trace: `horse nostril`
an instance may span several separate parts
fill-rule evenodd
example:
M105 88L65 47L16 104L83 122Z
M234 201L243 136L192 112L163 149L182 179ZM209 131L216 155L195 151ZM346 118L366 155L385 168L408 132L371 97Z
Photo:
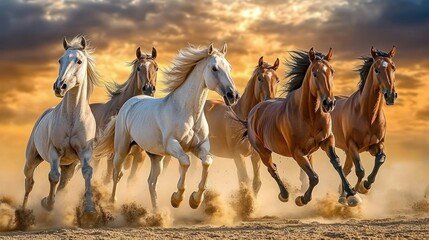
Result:
M62 91L63 90L67 88L67 84L64 83L61 87Z
M226 96L227 96L228 99L230 99L234 98L234 94L231 92L227 92Z
M156 91L156 87L154 85L153 87L153 91Z
M328 102L325 98L322 102L323 105L326 106L328 105Z
M395 100L398 96L398 95L395 91L394 96Z
M336 105L336 100L334 98L333 103L332 101L334 108Z
M146 85L144 86L143 87L143 91L147 90L146 89Z
M384 98L387 99L388 97L388 93L386 93L388 92L384 93Z

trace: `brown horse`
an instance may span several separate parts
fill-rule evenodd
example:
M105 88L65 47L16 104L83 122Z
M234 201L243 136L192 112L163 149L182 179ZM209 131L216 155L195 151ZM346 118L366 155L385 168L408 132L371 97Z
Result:
M346 155L346 160L344 166L344 173L346 177L349 174L354 164L356 168L356 173L358 180L355 188L361 193L366 194L374 182L380 166L384 163L386 156L384 152L384 141L386 130L386 121L383 109L384 102L383 96L387 105L393 105L397 95L394 84L395 80L395 65L392 59L395 54L395 47L392 48L389 53L378 51L371 47L371 57L362 57L363 65L358 69L361 78L358 90L349 97L340 96L336 97L337 103L335 110L331 113L333 124L333 130L336 140L336 146L345 151ZM369 151L371 155L375 156L375 164L373 169L367 180L362 181L365 175L364 169L360 160L359 153ZM338 202L345 204L345 197L343 192Z
M263 162L267 167L268 171L278 184L280 190L279 199L284 202L288 201L289 194L278 174L277 168L272 159L272 151L284 156L293 157L309 178L310 185L303 196L298 196L295 201L298 206L303 206L311 200L313 188L318 184L319 179L310 162L315 151L321 148L325 151L338 174L347 193L347 199L350 206L355 206L361 201L359 197L349 184L343 173L339 158L335 152L335 138L331 131L331 121L330 112L335 108L335 101L333 93L333 79L334 71L330 63L332 55L332 48L325 57L320 53L315 53L312 48L308 53L301 51L291 51L292 60L287 63L291 70L285 75L292 79L285 85L286 97L264 101L256 105L250 112L246 126L248 138L253 148L257 151Z
M137 95L143 95L153 96L156 90L156 86L158 66L155 60L157 56L157 52L155 48L152 48L152 54L146 54L141 52L140 48L137 48L136 53L136 59L131 62L132 70L127 81L122 84L115 83L107 88L110 100L105 103L95 103L90 105L92 111L96 121L97 127L96 141L112 118L117 115L118 111L127 100ZM141 148L136 145L130 149L130 154L133 158L131 171L128 180L132 180L139 166L138 163L143 162L146 155ZM113 172L113 149L111 149L111 154L103 154L108 156L107 166L107 172L104 181L107 183L111 181ZM98 151L97 146L94 151L96 156L94 163L95 167L97 167L100 161L97 151ZM132 161L127 161L128 167Z

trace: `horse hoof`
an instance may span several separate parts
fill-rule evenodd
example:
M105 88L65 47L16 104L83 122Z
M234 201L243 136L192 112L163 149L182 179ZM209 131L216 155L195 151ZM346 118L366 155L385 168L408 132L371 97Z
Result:
M189 204L192 209L196 209L200 206L201 202L201 200L199 201L197 201L195 196L198 195L198 192L193 192L190 197L189 200Z
M97 222L98 215L97 214L94 208L92 206L93 210L90 211L84 210L81 217L81 226L84 227L93 227Z
M366 194L368 193L370 189L366 188L364 183L366 180L365 181L361 181L357 187L358 192L362 194Z
M278 197L281 202L288 202L289 198L288 200L288 197L284 198L281 196L281 192L280 194L279 192Z
M180 205L183 199L183 197L179 195L179 193L178 192L174 192L171 197L171 204L174 208L178 208Z
M52 211L53 210L54 202L50 203L48 202L48 198L46 197L41 200L41 204L44 209L48 211Z
M348 206L353 207L357 206L358 205L362 202L362 199L358 196L360 195L356 194L353 196L348 196L347 199Z
M347 203L347 201L346 197L342 196L338 199L338 201L341 205L345 206L349 205Z
M303 202L303 196L298 196L295 200L296 205L299 206L303 206L307 204Z

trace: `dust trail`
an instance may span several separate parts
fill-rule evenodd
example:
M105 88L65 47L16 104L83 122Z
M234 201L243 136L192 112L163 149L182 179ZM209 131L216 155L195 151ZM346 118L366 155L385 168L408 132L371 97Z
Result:
M113 207L109 200L109 196L108 190L98 183L94 182L91 187L93 195L93 200L96 210L96 218L91 225L94 227L106 226L106 225L114 220L113 212ZM80 227L86 227L86 224L83 218L83 201L75 208L75 215L74 224ZM83 200L83 193L81 198Z
M153 227L163 227L171 223L170 214L166 211L162 211L154 213L149 213L143 206L138 204L135 201L130 203L122 204L120 213L126 222L127 226L136 227L144 226Z
M231 205L234 210L235 211L238 218L242 220L246 220L254 216L254 213L256 209L256 205L255 198L253 192L253 191L247 184L241 183L240 186L239 190L231 196L232 200Z
M6 197L2 197L1 199L0 197L0 231L9 231L14 229L15 227L15 218L14 214L15 210L13 206L13 200L10 198Z
M337 194L327 193L324 197L315 201L315 207L316 207L315 211L317 215L327 219L340 219L357 218L362 216L362 204L355 207L351 207L343 205L337 202L338 198Z
M208 219L204 219L209 223L214 224L226 224L231 225L234 223L236 215L229 205L222 198L219 192L211 190L206 190L204 198L201 208L204 214Z

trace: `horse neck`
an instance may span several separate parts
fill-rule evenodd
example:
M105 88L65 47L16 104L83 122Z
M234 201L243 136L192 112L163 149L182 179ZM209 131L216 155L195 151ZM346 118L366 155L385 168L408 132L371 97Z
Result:
M298 99L299 107L300 110L302 115L312 121L314 121L318 115L325 115L327 114L322 111L321 110L321 104L320 100L317 96L313 96L311 93L310 88L310 80L311 74L310 67L309 67L303 81L302 86L298 89L297 89L295 94Z
M134 72L129 78L127 82L119 94L117 95L112 96L110 100L105 104L110 104L110 109L116 112L119 108L121 108L124 103L129 99L137 95L141 95L142 93L141 87L138 87L137 81L139 81L138 76L138 74Z
M251 78L247 84L243 94L236 104L232 107L234 111L238 116L243 118L247 118L249 113L253 107L259 103L259 102L256 95L255 94L255 84L257 84L256 79L258 74L254 74Z
M359 101L360 113L369 118L372 124L375 119L382 110L383 102L383 98L380 89L379 84L375 80L373 72L373 67L371 67L370 72L367 77L364 87L361 92Z
M73 113L77 113L79 115L85 113L86 108L89 108L88 97L88 83L87 78L86 71L83 71L86 73L80 78L83 78L80 85L69 90L65 95L61 103L61 107L62 111L66 113L68 117L69 116L76 115Z
M204 67L206 64L206 60L201 60L194 68L193 70L179 87L168 95L165 99L172 99L177 105L177 106L181 111L193 116L194 119L199 119L203 111L204 105L208 95L208 89L206 86L202 76Z

